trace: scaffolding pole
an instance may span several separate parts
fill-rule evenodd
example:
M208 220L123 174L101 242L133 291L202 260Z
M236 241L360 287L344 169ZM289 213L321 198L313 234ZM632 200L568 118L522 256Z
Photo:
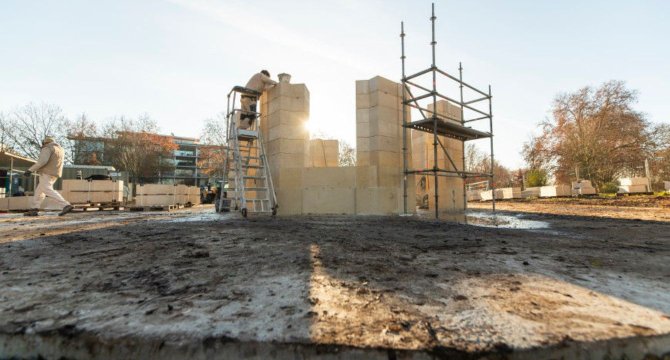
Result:
M460 101L463 105L464 100L463 91L463 69L462 64L463 63L459 62L459 83ZM467 176L463 173L463 205L464 211L467 210L466 180ZM462 141L462 163L463 171L466 171L465 164L465 141ZM462 105L460 108L461 121L461 125L465 127L464 116L464 108Z
M439 219L440 203L438 178L443 177L455 177L463 179L463 208L467 210L467 191L466 180L470 177L488 177L493 185L495 161L493 150L493 136L492 93L490 84L487 92L478 89L463 80L463 65L459 63L459 73L457 78L438 68L436 64L436 35L435 31L436 17L434 3L431 7L431 50L432 60L430 68L419 71L409 76L406 75L406 63L404 22L401 22L402 98L403 155L404 176L403 181L403 198L404 212L407 213L408 209L407 176L420 174L433 175L434 187L435 217ZM425 169L411 169L408 163L409 142L407 137L410 130L432 133L433 137L433 164L430 168L427 163ZM465 141L481 139L490 138L491 171L487 173L472 172L466 171ZM461 148L462 153L460 170L449 152L448 147L441 142L438 136L442 136L462 141ZM445 75L445 83L456 82L459 88L459 96L458 100L442 94L437 89L438 74ZM438 114L437 103L438 99L447 101L448 105L458 106L460 110L460 120L447 114ZM468 123L489 119L489 133L465 125ZM432 87L422 86L414 80L430 73L432 78ZM445 162L446 169L440 167L441 163L438 158L438 150L443 151L450 164L455 168L449 171L449 165ZM422 119L414 121L409 120L408 111L413 108L418 109ZM418 102L432 99L432 109ZM465 88L475 93L473 98L466 99ZM411 87L426 93L415 96ZM493 209L495 212L495 184L492 188L493 196ZM466 109L470 117L474 112L476 117L466 120ZM488 113L480 108L485 108L488 99Z
M437 131L437 119L436 110L437 104L436 73L434 70L436 67L436 56L435 47L436 43L435 38L435 10L434 3L432 5L432 15L430 19L431 20L432 38L431 44L432 52L432 83L433 105L433 128L434 126L433 136L434 144L433 142L434 164L434 185L435 213L435 217L439 219L439 207L438 184L438 177L437 172L438 168L437 145L438 138Z
M488 86L489 106L489 126L491 137L490 135L491 169L491 177L492 199L492 209L494 213L496 210L496 198L494 177L495 169L494 153L493 138L493 125L492 102L492 94L491 85Z
M404 83L402 83L402 108L403 136L402 140L403 142L403 168L405 171L408 167L407 155L408 151L407 146L407 117L406 92L406 87ZM404 30L404 22L401 22L401 50L402 76L401 81L404 81L405 75L405 52L404 39L405 35ZM403 213L408 215L407 173L403 172Z

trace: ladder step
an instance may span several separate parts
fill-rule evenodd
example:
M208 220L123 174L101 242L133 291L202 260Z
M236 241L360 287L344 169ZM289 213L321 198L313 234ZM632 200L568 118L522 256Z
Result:
M267 191L268 189L269 188L261 187L245 187L244 191ZM231 191L231 190L234 191L237 189L233 188L229 188L226 190Z
M264 179L267 177L263 176L250 176L244 175L243 178L248 179Z

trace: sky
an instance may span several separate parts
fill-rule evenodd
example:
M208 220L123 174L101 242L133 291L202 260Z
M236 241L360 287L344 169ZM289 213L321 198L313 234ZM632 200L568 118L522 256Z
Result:
M211 0L0 0L0 111L10 111L29 102L44 102L59 105L71 119L83 113L98 123L118 115L135 116L147 113L160 124L161 133L199 137L204 119L213 118L226 108L226 94L234 85L244 85L250 76L264 68L273 74L290 73L293 83L305 83L310 91L310 127L314 133L355 144L355 80L368 79L378 75L397 81L401 78L399 23L405 21L407 68L409 74L430 67L430 0L335 0L331 1ZM472 1L436 0L437 66L454 74L462 61L465 81L482 89L492 86L496 159L508 168L522 167L521 147L537 129L537 123L549 117L552 100L557 94L620 79L639 92L638 109L653 123L670 122L670 41L666 38L670 33L670 1L576 0L484 0Z

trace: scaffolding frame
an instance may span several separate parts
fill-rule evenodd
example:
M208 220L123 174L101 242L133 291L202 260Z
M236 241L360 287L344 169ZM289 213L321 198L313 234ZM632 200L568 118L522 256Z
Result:
M487 177L491 178L492 208L495 212L496 203L494 176L494 163L492 90L489 84L487 93L463 81L463 67L459 62L459 75L456 77L436 67L435 12L435 6L433 2L431 20L432 40L430 44L432 51L432 63L430 67L408 76L406 75L405 34L403 21L401 25L402 99L403 157L403 199L404 213L408 214L407 174L433 174L434 181L435 217L439 219L438 177L461 177L463 181L463 206L467 210L467 196L465 180L469 177ZM433 167L425 169L413 169L408 166L408 133L411 129L433 134ZM465 141L490 138L490 151L491 173L465 172ZM462 141L462 162L463 168L459 170L444 144L440 140L439 136L456 139ZM454 99L437 91L438 76L459 87L460 99ZM459 107L461 119L456 119L446 114L437 114L437 102L439 98ZM454 170L443 169L438 166L438 151L440 147ZM476 130L466 125L470 123L488 120L489 132ZM417 80L426 75L432 76L432 89L418 84ZM413 108L418 110L421 115L420 120L410 122L408 118L408 110ZM433 110L419 106L419 101L424 99L432 99L433 105ZM476 97L466 100L464 96L464 87L475 93ZM473 118L465 119L465 109L477 114ZM413 95L416 89L425 93L419 95ZM488 111L475 107L488 105Z

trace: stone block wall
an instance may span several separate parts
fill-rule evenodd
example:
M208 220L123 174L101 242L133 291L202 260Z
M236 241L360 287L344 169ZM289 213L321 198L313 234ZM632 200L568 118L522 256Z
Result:
M261 109L262 117L260 125L272 177L279 206L278 215L293 215L302 213L302 170L310 164L309 146L310 148L309 133L306 125L309 118L309 92L305 84L293 84L282 82L265 92L261 98Z
M308 165L310 167L339 167L339 140L311 139L309 152L310 158Z
M399 214L403 212L403 185L402 93L400 84L378 76L368 80L356 81L356 125L357 167L336 167L337 141L310 140L306 125L309 117L309 92L303 84L281 83L264 94L261 100L261 111L263 115L261 127L279 205L278 215L312 214L376 214L380 215ZM408 134L408 166L416 168L428 168L428 158L432 168L432 135L420 133ZM440 208L449 211L462 210L462 178L440 179ZM462 143L451 139L443 139L458 167L462 169ZM408 176L408 212L414 212L416 203L415 176ZM438 102L435 107L438 112L448 113L456 119L460 119L460 108L454 109L452 104ZM451 168L442 154L438 160L445 163L442 167Z
M460 212L464 210L463 193L463 179L459 177L438 177L438 199L440 212ZM432 134L419 131L412 131L413 165L414 169L429 169L433 167L434 158L433 145L434 139ZM439 144L437 154L439 168L450 170L463 170L463 142L458 140L438 135L439 140L447 150L449 158L444 152ZM445 100L441 100L428 106L429 110L433 110L439 115L447 115L443 119L459 124L461 117L460 107ZM428 194L428 208L433 212L435 208L434 187L434 175L425 173L424 187L417 187L416 195L417 199L421 199Z

